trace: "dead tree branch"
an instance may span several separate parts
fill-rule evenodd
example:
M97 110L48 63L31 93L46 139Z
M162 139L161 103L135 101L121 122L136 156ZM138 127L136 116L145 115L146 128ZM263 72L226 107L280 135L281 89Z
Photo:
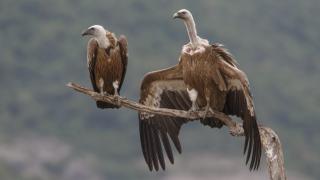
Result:
M118 100L113 96L106 95L102 95L87 88L81 86L77 84L69 82L67 86L77 91L87 95L94 99L96 102L97 100L110 103L124 107L138 111L168 116L177 117L187 118L191 120L195 120L199 119L204 116L205 111L192 112L191 114L187 111L171 109L163 108L149 107L120 96ZM269 175L271 180L286 180L283 154L281 145L280 140L275 132L271 129L267 127L261 127L260 125L259 129L263 147L265 153L268 166ZM209 111L205 117L213 117L218 119L222 121L229 129L231 136L244 136L244 131L241 123L238 123L234 121L228 116L223 113L215 111Z

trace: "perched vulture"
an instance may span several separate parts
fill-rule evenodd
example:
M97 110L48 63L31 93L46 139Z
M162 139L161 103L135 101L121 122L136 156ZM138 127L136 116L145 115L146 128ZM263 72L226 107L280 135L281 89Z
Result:
M93 25L83 32L81 36L90 36L87 47L87 62L89 70L91 82L93 87L94 91L99 92L102 94L108 94L118 96L125 77L128 59L127 52L127 41L125 35L121 35L118 40L114 33L110 32L106 30L102 26L98 25ZM97 100L96 104L98 108L118 108L118 106L106 102L98 101Z
M235 58L220 44L214 44L210 45L208 41L197 36L195 24L192 15L188 10L183 9L174 14L173 18L179 18L183 20L187 30L190 42L183 46L178 64L170 68L162 70L151 72L145 75L141 85L140 103L145 105L154 107L193 111L198 110L213 110L222 112L228 115L236 115L242 119L245 136L244 154L247 153L246 165L250 159L250 170L259 168L261 153L261 142L254 108L253 99L250 92L247 78L244 72L237 68ZM150 170L159 170L160 165L163 170L165 169L165 163L163 150L165 151L170 162L174 164L174 159L171 146L169 140L170 138L179 153L181 153L181 145L178 137L181 126L190 119L178 118L141 112L139 114L139 126L142 151L146 162ZM204 117L200 119L201 124L219 128L223 126L222 122L216 119Z

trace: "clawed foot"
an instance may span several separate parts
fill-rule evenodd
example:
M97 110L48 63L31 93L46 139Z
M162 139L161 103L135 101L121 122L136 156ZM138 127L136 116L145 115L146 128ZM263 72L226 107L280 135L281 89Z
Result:
M242 136L244 133L244 129L243 131L242 125L241 125L237 123L237 124L229 129L229 133L233 136Z
M210 108L209 103L205 108L203 118L202 117L203 121L205 119L208 112Z
M118 93L115 93L114 96L114 101L117 106L120 106L121 105L120 101L120 97Z
M100 95L104 96L107 95L108 95L106 91L100 91Z
M199 107L195 104L192 105L192 106L188 111L189 116L191 116L195 115L195 114L199 109Z
M189 117L196 115L196 111L191 109L189 109L188 112L188 116L191 116Z

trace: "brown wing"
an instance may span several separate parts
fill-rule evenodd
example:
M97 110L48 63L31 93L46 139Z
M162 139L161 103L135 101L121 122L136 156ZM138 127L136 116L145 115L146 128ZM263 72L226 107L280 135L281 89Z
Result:
M119 42L121 58L122 62L123 68L121 79L119 85L118 91L120 91L122 85L124 80L127 68L128 60L128 54L127 45L128 45L126 37L124 35L120 35L118 42Z
M95 73L94 71L97 59L98 46L98 42L94 39L92 39L94 38L90 39L87 45L87 63L89 71L91 81L94 91L99 92L99 90L96 83L95 78Z
M256 118L253 101L250 91L249 84L247 77L244 72L243 72L236 67L237 63L231 54L220 44L212 44L212 50L220 57L218 62L219 68L220 73L224 78L227 84L228 90L225 106L223 112L229 115L235 115L239 117L243 120L243 126L245 134L245 140L244 153L247 153L246 162L247 164L251 157L250 170L258 168L260 163L261 153L261 142L259 130L257 123Z
M90 39L87 45L87 63L89 71L91 83L93 88L95 92L100 92L100 90L97 85L96 83L96 79L95 68L98 58L96 57L99 55L97 55L99 47L98 48L98 43L94 38ZM96 101L96 104L98 108L103 108L101 109L108 108L120 108L117 106L113 105L113 104L101 101Z
M181 146L178 137L181 125L188 121L188 119L157 115L141 112L139 112L139 125L141 145L143 154L150 171L155 170L159 170L159 164L164 171L165 167L165 162L163 152L163 147L166 152L168 158L173 165L174 159L171 146L169 140L169 136L179 153L181 153ZM191 105L186 89L186 86L183 81L182 77L182 73L178 65L167 69L149 73L144 78L141 86L140 103L148 106L184 110L190 109Z
M227 83L228 89L224 111L227 115L235 115L239 117L243 120L243 125L245 136L245 140L244 153L247 153L246 162L247 164L251 157L250 170L254 169L258 169L260 163L261 155L261 142L259 130L257 123L256 116L254 108L253 99L250 92L249 83L245 74L245 73L238 69L233 62L235 62L230 54L223 49L219 49L217 52L219 53L222 60L219 63L220 67L219 68Z
M236 66L238 64L236 60L235 60L230 52L225 48L223 44L215 43L216 44L212 44L211 46L213 50L214 52L215 50L215 53L219 54L219 55L222 59L228 63L233 66Z

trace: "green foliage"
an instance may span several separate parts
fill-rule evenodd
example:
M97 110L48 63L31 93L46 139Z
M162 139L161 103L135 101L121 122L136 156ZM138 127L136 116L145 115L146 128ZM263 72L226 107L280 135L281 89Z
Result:
M212 41L225 44L236 57L241 67L247 74L250 80L260 123L271 127L277 131L283 143L287 169L306 173L315 178L320 176L318 169L320 165L319 153L320 149L319 133L320 120L320 93L319 89L320 65L319 61L320 37L319 31L320 25L318 8L320 4L318 0L294 1L262 1L246 0L214 1L206 0L178 2L166 0L156 1L133 0L129 1L107 0L77 1L1 0L0 5L0 78L1 85L0 132L1 141L10 141L15 138L31 133L43 136L55 136L72 145L78 154L85 153L95 154L101 160L98 169L109 179L131 179L152 178L154 174L146 174L147 167L141 169L135 166L136 161L143 159L140 146L136 113L128 110L98 110L93 101L68 89L64 86L67 82L72 81L90 86L86 64L85 50L87 39L81 38L80 34L82 30L93 24L101 24L118 35L125 34L129 42L129 66L124 86L120 94L134 99L138 98L140 81L146 72L170 66L176 64L181 47L188 40L182 22L172 20L171 15L178 9L187 8L192 11L198 26L199 35ZM181 136L184 146L195 152L202 150L238 154L242 149L242 145L229 138L225 141L225 131L208 129L204 131L202 126L187 125ZM18 175L11 172L5 164L0 163L0 179L19 179ZM204 137L213 140L209 145Z

